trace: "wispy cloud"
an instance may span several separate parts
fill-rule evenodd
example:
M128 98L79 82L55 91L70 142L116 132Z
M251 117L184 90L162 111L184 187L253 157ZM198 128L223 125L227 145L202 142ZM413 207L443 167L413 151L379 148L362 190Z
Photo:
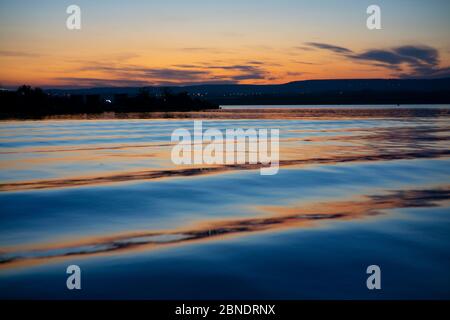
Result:
M240 65L228 65L210 66L207 68L212 69L226 70L229 71L236 72L236 74L229 76L232 80L240 81L243 80L255 80L266 79L267 73L261 66L252 64Z
M309 47L328 50L336 53L345 54L349 54L353 53L353 51L347 48L333 45L324 43L312 42L308 42L304 44L307 45Z
M348 48L343 47L330 44L310 42L305 44L311 48L325 50L335 53L349 60L367 63L374 66L386 68L394 72L400 77L426 77L449 76L449 67L441 68L440 66L439 51L435 48L423 45L405 45L392 48L382 49L371 49L360 52L356 52Z
M58 77L54 80L58 80L64 83L60 86L67 87L65 86L76 87L125 87L132 86L141 87L150 85L152 84L146 81L125 79L115 79L97 78L93 78L85 77L87 78L79 77Z
M42 56L40 54L27 52L19 51L0 50L0 56L5 57L13 57L26 58L30 58Z
M57 80L68 81L82 81L88 84L100 85L107 84L113 85L142 84L151 85L162 84L181 84L214 83L238 83L245 80L254 80L269 79L269 75L263 62L254 60L241 64L209 64L205 63L195 64L180 64L164 68L157 68L121 63L100 63L93 61L86 61L72 71L83 74L101 74L101 77L95 77L91 78L87 76L74 77L61 77Z

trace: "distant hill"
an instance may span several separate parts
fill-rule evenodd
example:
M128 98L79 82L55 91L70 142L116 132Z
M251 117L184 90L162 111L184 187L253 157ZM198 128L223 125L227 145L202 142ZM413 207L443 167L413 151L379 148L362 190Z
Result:
M190 95L197 96L215 103L232 105L237 104L353 104L366 103L370 104L391 103L450 103L450 78L443 78L439 79L359 79L337 80L313 80L297 81L284 84L271 85L213 84L182 86L167 86L161 87L155 86L145 87L150 94L158 95L162 93L163 89L175 93L186 92ZM106 98L113 98L115 94L137 95L141 87L103 87L105 88L61 89L46 89L47 92L55 94L98 94Z

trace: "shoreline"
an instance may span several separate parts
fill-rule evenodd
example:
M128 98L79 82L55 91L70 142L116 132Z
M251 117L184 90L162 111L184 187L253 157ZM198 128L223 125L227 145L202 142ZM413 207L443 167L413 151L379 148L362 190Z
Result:
M323 108L325 107L317 108L312 107L299 109L289 108L257 109L225 109L198 111L176 112L140 112L120 113L110 112L90 114L71 114L44 116L39 118L25 117L13 117L0 119L0 122L19 121L67 120L134 120L161 119L168 120L172 119L176 120L183 119L215 119L219 120L234 119L323 119L346 118L387 118L434 117L450 117L450 108L410 108L404 107L396 109L392 108L351 108L347 107L343 108L337 107Z

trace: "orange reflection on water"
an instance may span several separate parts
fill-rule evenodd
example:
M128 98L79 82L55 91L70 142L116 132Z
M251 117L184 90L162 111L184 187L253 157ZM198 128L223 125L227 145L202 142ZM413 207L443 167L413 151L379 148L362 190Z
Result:
M60 261L66 259L121 254L153 250L165 247L190 243L208 241L252 233L265 232L289 228L306 228L318 226L319 222L344 221L363 219L387 213L389 209L404 208L433 207L441 205L448 205L450 198L450 184L426 189L414 190L399 190L362 196L356 198L339 201L308 203L296 203L284 206L267 206L254 208L260 213L257 217L248 218L212 220L203 221L194 225L176 229L157 231L133 231L105 236L81 238L52 243L4 248L1 250L0 269L8 269Z

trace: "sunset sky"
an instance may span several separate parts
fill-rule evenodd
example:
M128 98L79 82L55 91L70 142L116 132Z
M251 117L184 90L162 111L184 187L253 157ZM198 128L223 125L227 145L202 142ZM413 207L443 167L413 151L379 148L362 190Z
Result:
M438 77L450 76L450 0L399 0L311 1L289 0L230 0L224 1L204 0L126 1L110 0L96 1L80 0L10 1L0 0L0 86L13 87L26 83L34 86L53 87L134 86L165 84L225 83L265 84L310 79L363 78ZM368 30L366 26L366 8L374 3L381 7L382 30ZM71 3L81 7L81 30L67 30L66 25L66 9Z

